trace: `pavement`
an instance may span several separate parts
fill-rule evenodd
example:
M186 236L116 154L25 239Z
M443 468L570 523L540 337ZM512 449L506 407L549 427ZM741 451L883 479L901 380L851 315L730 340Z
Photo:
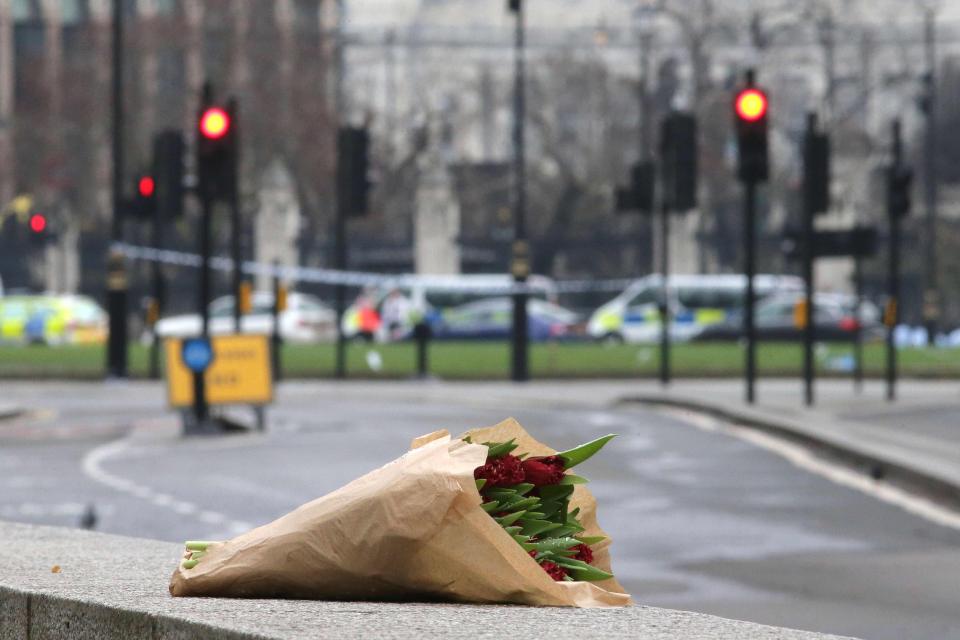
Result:
M0 609L0 639L67 638L74 640L179 640L201 638L216 640L366 638L404 639L445 638L512 638L670 640L826 640L837 637L773 627L683 611L637 606L614 609L577 609L413 603L336 602L277 600L240 600L205 598L172 598L166 586L183 549L179 545L135 538L0 522Z

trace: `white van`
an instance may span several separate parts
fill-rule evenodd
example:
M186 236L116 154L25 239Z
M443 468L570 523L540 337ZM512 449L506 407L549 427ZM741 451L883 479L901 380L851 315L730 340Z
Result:
M722 275L672 275L667 278L668 299L672 318L670 333L672 341L687 341L706 326L725 321L731 312L738 312L743 306L746 288L746 276L737 274ZM663 277L658 274L652 274L634 282L622 293L596 310L590 318L587 329L589 335L594 339L634 343L653 343L660 339L661 326L658 305L663 295ZM803 292L803 280L795 276L762 275L754 275L755 298L760 299L775 293Z
M384 303L391 291L398 291L405 299L404 308L408 311L398 327L388 327L381 323L373 336L379 341L387 341L406 336L420 318L426 318L429 323L440 310L487 298L502 296L514 284L514 278L508 274L459 274L455 275L405 275L386 280L362 293L381 317ZM552 301L556 296L556 284L550 277L532 274L527 281L532 297ZM341 324L344 335L349 339L360 334L360 313L355 301L345 310Z

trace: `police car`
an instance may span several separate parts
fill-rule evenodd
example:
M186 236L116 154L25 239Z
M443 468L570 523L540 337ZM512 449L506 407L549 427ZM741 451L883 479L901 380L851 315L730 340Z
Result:
M731 315L742 309L746 290L746 276L728 273L728 275L672 275L667 278L667 297L672 318L669 330L672 341L688 341L707 326L723 322ZM660 340L661 328L659 308L664 290L663 277L657 273L636 281L615 298L597 309L590 318L587 328L588 335L597 340L633 343L652 343ZM774 293L803 292L803 280L794 276L779 276L762 274L754 277L755 294L759 300Z

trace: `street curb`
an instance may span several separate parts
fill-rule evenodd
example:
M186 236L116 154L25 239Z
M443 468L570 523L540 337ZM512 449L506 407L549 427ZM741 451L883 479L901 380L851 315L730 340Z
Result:
M522 635L537 637L548 635L556 640L807 640L840 640L835 636L727 619L699 613L643 606L597 609L410 602L367 602L210 598L172 598L168 591L169 576L182 554L182 545L71 529L0 522L0 586L0 640L59 639L186 640L194 637L214 640L382 638L421 640L455 637L495 638Z
M776 418L763 411L684 396L660 394L637 394L622 397L615 401L614 405L635 404L676 408L704 414L744 427L771 434L817 451L824 455L874 478L923 496L951 509L960 510L960 481L940 475L909 460L904 456L870 443L856 442L844 436L842 427L831 429L828 423L825 428L813 430L799 421L784 417Z

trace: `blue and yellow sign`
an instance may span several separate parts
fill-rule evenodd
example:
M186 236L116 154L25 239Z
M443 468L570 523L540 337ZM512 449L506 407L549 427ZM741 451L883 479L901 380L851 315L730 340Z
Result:
M267 335L224 335L211 338L212 358L204 374L205 387L208 405L248 404L253 405L264 405L273 402L273 392L269 344ZM167 339L165 346L168 399L171 406L179 408L192 406L194 397L193 371L184 363L183 339Z

